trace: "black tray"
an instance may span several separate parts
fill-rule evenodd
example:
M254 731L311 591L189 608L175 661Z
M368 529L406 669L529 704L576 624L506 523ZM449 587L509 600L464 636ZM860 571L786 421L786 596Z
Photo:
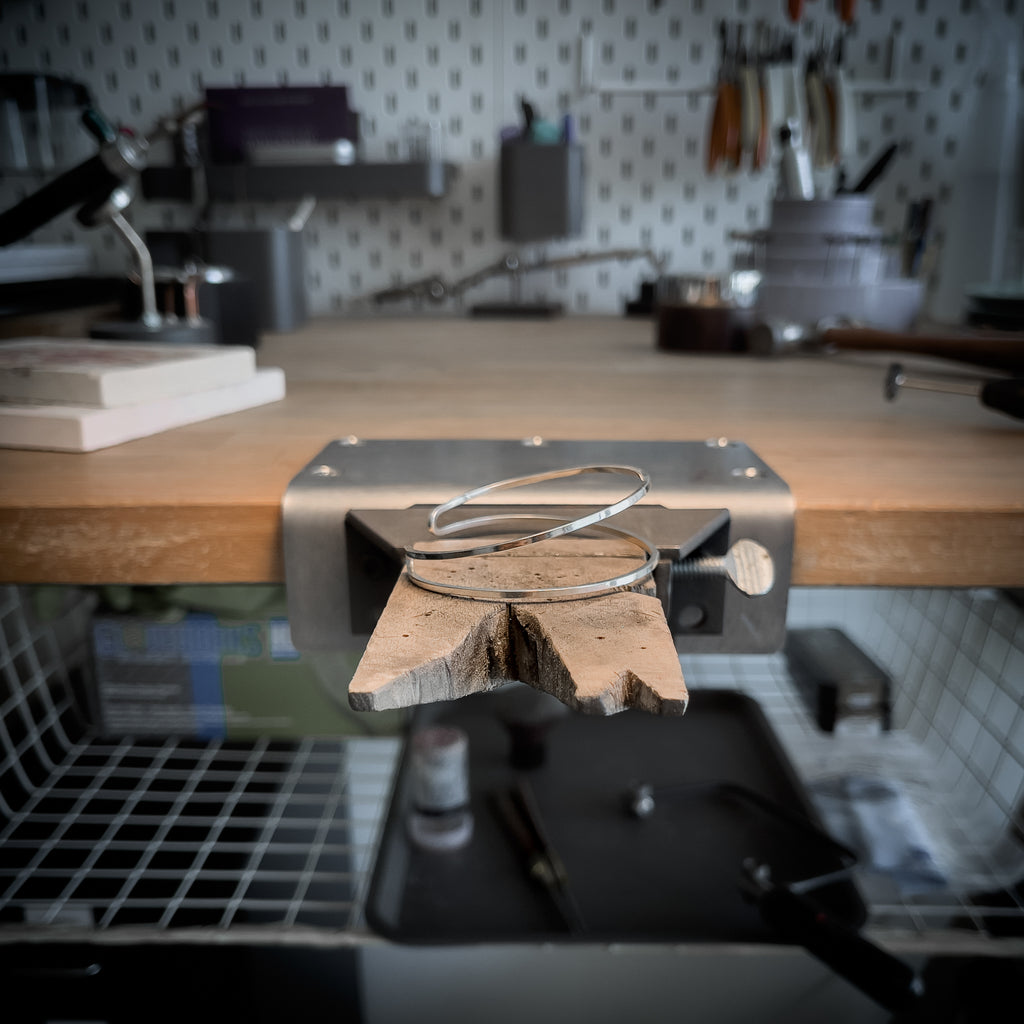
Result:
M570 714L558 721L549 734L545 764L525 773L509 766L510 736L498 716L497 693L419 708L412 727L439 722L461 726L469 735L471 804L475 819L474 839L460 851L429 853L409 843L406 830L410 779L406 757L399 768L368 897L366 919L382 936L409 944L572 940L619 941L780 942L740 891L743 861L748 857L770 865L774 882L790 883L840 870L848 864L840 849L815 833L818 823L810 803L755 700L731 691L701 690L692 695L690 708L682 718L661 718L633 711L606 718ZM513 785L526 777L534 794L548 839L563 861L586 928L572 935L544 888L528 878L524 858L493 811L488 794ZM852 882L843 880L815 888L809 895L826 910L857 927L864 921L864 906ZM623 796L635 781L654 785L657 804L654 814L643 820L626 813Z

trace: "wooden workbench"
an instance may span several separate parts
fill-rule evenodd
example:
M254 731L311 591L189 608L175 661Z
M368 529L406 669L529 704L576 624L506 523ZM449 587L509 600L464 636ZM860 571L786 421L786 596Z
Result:
M656 351L651 321L608 317L516 322L433 317L316 321L296 333L266 336L258 352L260 363L286 369L289 396L282 402L85 455L0 450L0 580L10 582L247 582L283 580L279 503L289 481L330 439L352 435L368 438L521 438L694 440L723 436L746 442L790 484L797 506L794 584L1024 586L1024 424L984 409L974 399L913 391L888 404L881 393L887 356L806 357L772 360L734 356L693 356Z

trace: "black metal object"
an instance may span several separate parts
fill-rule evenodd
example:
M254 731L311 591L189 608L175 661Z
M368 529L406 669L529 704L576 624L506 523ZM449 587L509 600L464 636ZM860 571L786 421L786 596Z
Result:
M820 729L827 732L834 732L838 723L849 721L875 725L882 730L890 727L892 681L887 673L880 667L840 629L835 627L813 627L788 630L784 649L789 669L794 681L808 705Z
M802 946L886 1009L894 1011L904 1011L916 1005L922 992L918 977L913 968L866 939L857 928L828 914L820 904L784 885L775 885L764 865L747 864L746 868L747 890L765 922L787 940Z
M0 246L5 246L24 238L72 206L100 201L145 165L145 145L123 135L103 145L98 153L55 178L0 215Z

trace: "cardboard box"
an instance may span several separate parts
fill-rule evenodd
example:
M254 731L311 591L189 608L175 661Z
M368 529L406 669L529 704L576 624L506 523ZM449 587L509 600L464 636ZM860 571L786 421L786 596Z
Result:
M315 659L301 654L292 646L288 621L283 615L239 620L204 612L176 612L168 616L98 615L93 619L94 710L98 731L106 736L188 736L206 739L300 738L306 736L388 734L400 727L400 715L355 713L343 703L347 683L358 661L358 654Z

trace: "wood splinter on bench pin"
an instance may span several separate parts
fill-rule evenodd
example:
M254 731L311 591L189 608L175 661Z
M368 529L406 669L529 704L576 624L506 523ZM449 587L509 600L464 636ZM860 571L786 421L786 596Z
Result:
M349 687L349 702L357 710L383 710L463 697L514 681L524 682L583 712L607 715L632 707L659 714L683 714L688 698L677 652L649 572L623 589L600 588L585 596L574 596L596 581L613 581L637 575L637 546L648 552L647 568L657 561L657 552L643 541L607 527L592 527L605 535L596 539L560 535L540 543L509 541L509 549L466 554L452 553L453 541L438 541L416 548L416 569L409 560L390 597ZM461 526L435 528L436 518L431 515L432 533L456 532ZM480 492L521 482L503 481ZM434 512L462 504L457 498ZM593 466L565 472L604 471ZM447 592L426 589L435 585Z

